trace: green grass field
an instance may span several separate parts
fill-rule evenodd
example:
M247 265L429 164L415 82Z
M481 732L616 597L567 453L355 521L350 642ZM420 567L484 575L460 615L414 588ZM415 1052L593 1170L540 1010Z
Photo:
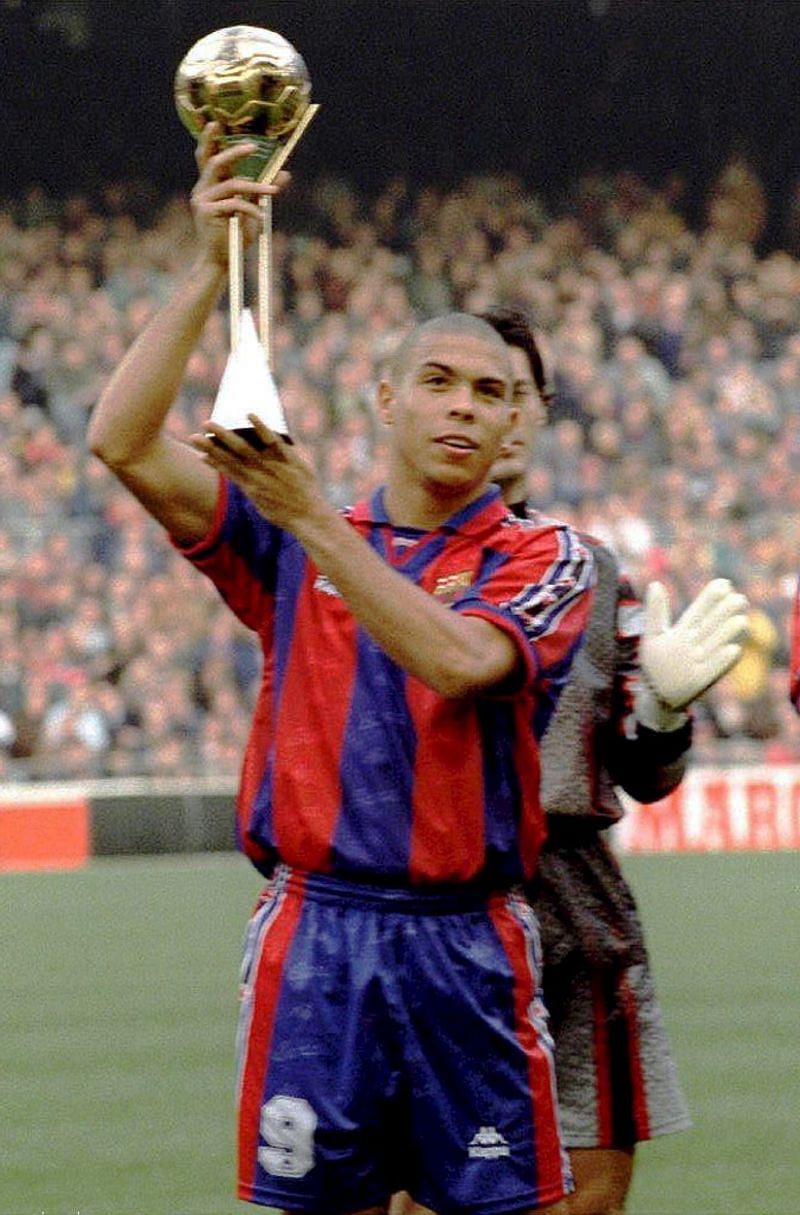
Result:
M238 857L96 861L85 872L0 875L3 939L0 972L0 1215L230 1215L250 1209L232 1199L234 1039L239 949L245 920L258 887L257 875ZM800 860L797 854L627 858L625 865L642 907L666 1018L696 1124L695 1130L642 1147L629 1215L797 1215L800 1210Z

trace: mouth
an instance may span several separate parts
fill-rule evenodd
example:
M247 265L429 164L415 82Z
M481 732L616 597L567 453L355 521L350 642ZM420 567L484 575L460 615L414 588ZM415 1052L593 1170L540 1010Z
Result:
M442 446L451 451L462 453L469 452L477 450L478 446L475 442L463 435L457 434L446 434L435 438L435 443Z

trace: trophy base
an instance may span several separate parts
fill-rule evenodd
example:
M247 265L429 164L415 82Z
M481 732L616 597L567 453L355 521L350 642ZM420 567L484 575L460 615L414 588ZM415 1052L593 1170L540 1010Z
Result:
M253 427L248 426L246 427L237 427L231 428L231 432L243 439L256 451L261 451L265 450L266 445ZM278 432L283 442L289 445L293 445L293 441L290 435L284 432ZM213 434L208 435L215 442L219 442Z
M265 444L253 427L239 427L233 429L233 432L247 441L255 450L260 451L265 449ZM289 445L293 445L293 440L289 434L280 430L278 433L283 442Z
M234 427L232 433L246 440L255 450L260 451L265 450L265 444L253 427Z

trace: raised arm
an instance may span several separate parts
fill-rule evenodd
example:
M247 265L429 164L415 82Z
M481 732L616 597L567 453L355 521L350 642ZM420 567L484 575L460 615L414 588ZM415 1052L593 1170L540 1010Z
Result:
M198 146L199 177L191 198L199 248L191 269L134 343L108 383L92 415L87 438L91 449L178 541L189 544L201 539L212 522L219 480L190 447L165 432L166 417L178 393L188 360L225 285L228 253L227 220L233 213L242 216L247 240L258 217L257 195L281 188L230 176L236 161L251 150L249 144L221 151L216 150L217 127L210 124Z

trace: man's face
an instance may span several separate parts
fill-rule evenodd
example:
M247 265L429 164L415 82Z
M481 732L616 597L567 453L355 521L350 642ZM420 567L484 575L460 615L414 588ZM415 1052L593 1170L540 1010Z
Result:
M527 356L519 347L509 347L513 371L513 403L517 410L516 420L504 442L499 455L492 468L491 478L502 486L525 476L532 460L537 432L546 420L546 410L533 377Z
M384 418L393 425L396 466L423 483L458 494L484 482L517 416L511 404L510 361L490 336L457 332L423 335L409 357L405 370L397 384L382 383L381 400Z

